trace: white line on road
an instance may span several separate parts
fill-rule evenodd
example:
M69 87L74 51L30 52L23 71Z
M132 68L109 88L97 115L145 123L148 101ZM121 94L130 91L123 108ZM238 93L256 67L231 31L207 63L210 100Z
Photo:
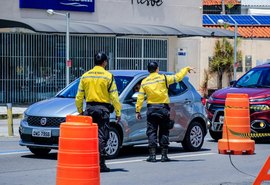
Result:
M216 153L202 153L198 154L184 155L177 155L169 156L169 158L173 159L180 158L193 157L200 156L204 156L218 154ZM144 159L139 159L133 160L123 161L107 162L107 164L120 164L129 163L133 163L145 161L145 157Z
M21 154L30 153L30 151L28 150L15 150L17 151L12 151L0 152L0 156L3 155L10 155Z

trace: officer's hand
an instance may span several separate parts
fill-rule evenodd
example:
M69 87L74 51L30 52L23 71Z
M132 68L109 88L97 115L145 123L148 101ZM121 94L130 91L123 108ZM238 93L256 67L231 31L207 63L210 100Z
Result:
M116 116L116 123L118 124L120 122L121 118L121 116Z
M142 117L140 113L136 113L136 119L138 120L142 119Z
M190 68L188 72L191 73L192 70L195 74L196 73L195 68L191 67L188 68Z

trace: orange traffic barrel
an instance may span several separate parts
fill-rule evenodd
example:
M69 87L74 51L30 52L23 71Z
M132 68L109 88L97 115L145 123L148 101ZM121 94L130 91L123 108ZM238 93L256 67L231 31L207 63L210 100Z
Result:
M79 185L83 184L92 185L99 185L100 183L99 151L98 150L98 126L94 123L92 123L92 118L88 116L74 116L68 115L65 122L60 125L60 131L59 142L58 157L57 170L56 185Z
M250 118L249 99L247 94L227 94L226 101L225 100L224 121L223 128L222 139L218 140L218 150L220 154L234 154L238 155L245 154L253 154L255 149L255 141L247 137L243 137L244 134L251 132L250 125Z

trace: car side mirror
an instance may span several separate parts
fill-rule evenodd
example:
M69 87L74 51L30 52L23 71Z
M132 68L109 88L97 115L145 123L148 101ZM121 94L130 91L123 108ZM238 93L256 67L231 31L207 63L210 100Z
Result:
M140 93L136 92L131 96L133 97L131 97L133 101L137 101L138 95Z
M236 80L232 80L232 82L231 80L229 84L231 85L229 86L234 86L234 85L236 82Z

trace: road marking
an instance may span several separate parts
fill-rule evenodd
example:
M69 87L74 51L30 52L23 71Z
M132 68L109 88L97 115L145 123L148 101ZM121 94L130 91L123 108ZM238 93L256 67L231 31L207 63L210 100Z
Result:
M218 153L199 153L201 154L197 154L183 155L170 155L169 158L173 159L182 158L191 157L202 156L213 155ZM107 164L118 164L133 163L145 161L145 158L141 159L132 160L124 161L119 161L111 162L107 162Z
M30 153L30 151L28 150L17 150L13 151L10 151L0 152L0 156L3 155L10 155L21 154Z

